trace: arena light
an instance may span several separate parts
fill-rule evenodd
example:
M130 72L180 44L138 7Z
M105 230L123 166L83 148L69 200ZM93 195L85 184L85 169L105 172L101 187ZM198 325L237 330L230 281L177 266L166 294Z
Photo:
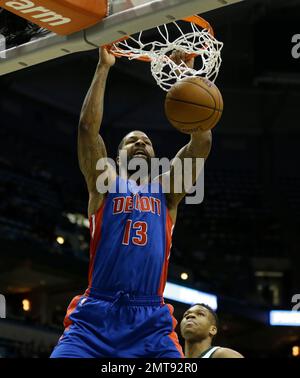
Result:
M300 355L300 347L298 346L293 346L292 349L292 353L293 357L299 357Z
M210 306L213 310L217 310L217 296L203 292L191 288L168 282L167 281L166 286L164 293L164 297L168 299L187 304L191 305L197 303L204 303Z
M181 279L183 280L187 280L189 276L188 275L188 274L184 272L182 273L181 274Z
M299 312L295 311L273 310L274 311L270 311L269 317L269 321L271 326L300 326L300 310Z
M27 299L23 299L22 302L23 310L26 312L30 311L31 307L31 302Z
M65 241L63 237L62 236L58 236L56 239L57 243L61 245L63 245Z
M76 224L81 227L84 227L89 228L89 219L84 216L85 215L80 214L64 213L64 216L66 216L70 222L70 223L75 224Z

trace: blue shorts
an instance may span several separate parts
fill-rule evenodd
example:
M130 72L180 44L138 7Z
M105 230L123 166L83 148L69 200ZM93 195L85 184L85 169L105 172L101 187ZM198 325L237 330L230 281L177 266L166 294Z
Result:
M177 335L174 331L177 323L173 316L173 306L164 304L161 297L152 297L131 296L122 292L111 295L95 292L91 294L75 297L68 308L65 323L66 329L52 353L50 358L173 358L179 358L184 357Z

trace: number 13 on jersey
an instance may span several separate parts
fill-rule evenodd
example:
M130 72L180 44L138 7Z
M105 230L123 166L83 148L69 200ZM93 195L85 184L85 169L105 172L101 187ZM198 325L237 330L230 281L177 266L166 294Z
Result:
M148 226L146 222L142 221L137 221L132 224L132 220L127 220L124 233L122 244L125 245L129 245L130 239L134 245L142 246L146 245L148 240L147 236L147 232Z

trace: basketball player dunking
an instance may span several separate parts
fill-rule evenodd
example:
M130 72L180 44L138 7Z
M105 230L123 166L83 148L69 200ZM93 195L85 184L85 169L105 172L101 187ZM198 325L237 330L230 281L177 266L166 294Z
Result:
M182 337L185 339L185 356L188 358L244 358L241 354L231 349L216 346L212 347L212 342L218 330L218 318L216 313L208 306L204 304L195 304L184 313L183 318L180 325Z
M174 329L177 323L173 315L173 307L165 304L162 296L166 283L173 228L175 224L178 204L184 197L186 193L174 193L173 185L174 167L166 174L171 178L171 193L165 194L162 187L162 176L156 181L159 189L151 192L151 184L146 184L149 190L141 189L144 180L137 182L122 178L109 163L103 171L96 170L96 163L101 158L106 158L106 149L99 132L103 111L103 103L106 81L110 68L115 62L115 57L104 49L100 49L100 58L93 81L84 102L80 119L78 135L78 151L80 168L85 177L89 193L88 210L91 236L90 251L89 284L85 294L74 298L69 305L64 323L65 330L51 356L52 358L101 357L138 357L171 358L184 357ZM133 131L124 137L119 147L119 151L127 151L128 160L137 157L150 161L155 155L151 141L143 131ZM211 147L211 131L193 133L190 142L177 153L178 159L191 158L207 158ZM116 192L99 193L96 188L96 181L101 173L105 173L109 179L116 183ZM119 189L125 183L127 193L121 193ZM193 58L186 63L193 65ZM193 171L193 183L197 174ZM121 165L119 157L116 161Z

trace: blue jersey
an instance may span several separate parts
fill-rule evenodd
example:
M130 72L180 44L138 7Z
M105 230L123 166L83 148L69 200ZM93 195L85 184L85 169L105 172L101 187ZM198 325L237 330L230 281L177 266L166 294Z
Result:
M118 177L115 182L116 188L115 193L109 192L97 213L90 217L91 244L90 249L89 285L84 295L75 297L70 303L64 322L65 330L51 356L52 358L83 357L90 358L115 357L143 357L176 358L184 356L175 331L177 322L173 315L173 307L165 304L162 297L166 282L173 226L166 204L166 200L160 184L139 187L131 180L126 181Z
M88 295L92 294L93 290L105 290L115 292L122 290L129 293L141 295L163 295L166 282L173 227L172 221L167 208L165 195L160 184L149 184L145 187L140 187L132 180L124 180L118 176L116 180L116 193L108 193L98 212L90 217L90 231L91 235L90 254L89 281Z

